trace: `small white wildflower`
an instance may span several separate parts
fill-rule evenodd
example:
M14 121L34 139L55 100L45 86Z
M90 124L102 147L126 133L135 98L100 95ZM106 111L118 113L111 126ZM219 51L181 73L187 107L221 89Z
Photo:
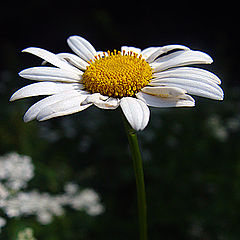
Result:
M80 194L75 196L71 201L71 206L75 209L79 210L81 209L85 209L88 214L94 216L94 215L98 215L104 211L104 210L103 206L99 203L99 197L96 192L90 189L84 189Z
M30 228L25 228L25 229L19 232L17 236L17 240L36 240L36 238L34 236L33 230Z
M6 199L8 197L9 193L9 192L4 185L0 183L0 207L1 205L1 200Z
M90 189L86 189L81 192L77 192L74 194L67 194L52 196L47 193L40 193L36 191L26 192L20 192L14 195L7 198L3 203L1 207L8 217L15 217L35 215L38 221L42 224L49 224L52 220L53 216L59 216L63 214L64 210L64 206L68 205L77 210L84 210L88 214L92 216L99 215L104 211L104 207L99 203L99 197L96 192Z
M89 214L91 216L96 216L104 212L104 208L103 205L102 205L98 203L94 203L96 204L92 204L88 207L87 207L86 211L88 215Z
M48 193L40 193L36 190L28 192L18 191L22 188L26 187L27 183L33 176L33 166L31 162L31 158L26 156L21 156L16 153L11 153L0 158L0 208L9 218L16 217L35 215L41 224L49 224L52 220L54 216L61 216L64 212L64 207L67 205L77 210L84 210L88 214L94 216L103 212L104 208L99 201L99 197L96 192L90 189L79 191L79 186L74 183L68 183L64 186L65 194L51 195ZM6 224L6 220L0 217L0 228Z
M39 222L44 225L51 223L51 222L53 218L52 214L46 211L42 212L39 212L37 216L37 218L38 222Z
M74 183L67 183L66 185L65 183L64 189L66 193L71 195L77 193L78 189L78 185Z
M210 116L207 123L215 137L220 141L222 141L222 142L226 140L228 136L229 135L226 127L223 123L219 116L217 115L214 115Z
M28 156L22 156L16 153L10 153L6 155L1 157L0 158L0 180L5 180L6 182L6 186L11 189L14 190L18 190L26 186L26 184L33 176L33 166L31 162L31 158Z

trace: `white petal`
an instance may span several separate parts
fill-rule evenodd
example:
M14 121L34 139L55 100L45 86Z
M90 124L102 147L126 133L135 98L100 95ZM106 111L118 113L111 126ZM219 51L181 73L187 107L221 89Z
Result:
M161 79L166 77L170 77L181 78L190 79L198 81L202 81L211 82L218 84L221 84L221 80L214 74L206 70L198 68L192 67L178 67L176 68L170 69L160 72L155 73L154 72L153 77L157 79Z
M155 61L149 65L153 68L154 72L162 71L169 68L187 65L196 64L209 64L213 61L211 57L205 53L198 51L194 51L191 50L187 51L181 51L175 52L159 58Z
M39 101L30 107L24 116L24 121L27 122L28 122L36 118L39 112L46 107L50 105L64 100L70 98L83 95L87 97L88 95L83 91L66 91L68 92L59 93L45 98Z
M75 90L79 90L84 88L85 87L81 84L58 83L52 82L38 82L40 83L36 83L28 85L22 88L17 91L11 96L10 101L14 101L19 99L28 97L44 95L50 95L63 92L66 91Z
M89 64L85 61L76 55L69 53L60 53L56 55L59 57L61 58L59 59L63 59L70 63L72 65L82 70L86 70L86 68Z
M96 54L96 50L94 48L88 41L83 38L79 36L70 36L67 41L70 48L79 56L86 61L93 59Z
M87 95L81 95L77 96L69 96L69 98L63 100L52 104L47 106L40 111L37 116L37 120L42 121L43 121L56 117L72 114L83 110L87 108L93 104L91 104L81 105L81 102L85 100L86 96Z
M102 109L116 109L119 105L120 101L118 99L114 98L109 98L106 100L102 100L100 99L96 100L93 102L95 106L96 106Z
M163 54L165 54L170 51L175 50L182 50L186 51L187 50L191 50L187 47L182 45L165 45L167 46L160 47L155 49L155 51L151 51L151 55L150 53L149 55L145 60L149 63L153 62L156 58Z
M123 46L121 48L122 55L124 52L126 56L127 54L128 56L128 53L132 52L137 54L140 55L141 53L141 49L133 47Z
M109 97L101 95L100 93L92 93L94 94L89 94L89 95L82 103L82 105L92 103L96 103L101 100L102 101L107 100Z
M81 103L83 105L87 104L92 103L96 106L102 109L116 109L119 105L119 99L106 96L104 96L99 93L95 93L90 95Z
M110 98L103 102L102 108L105 109L115 109L119 106L120 102L120 101L119 99L110 97ZM98 107L100 107L99 105Z
M175 97L183 95L187 92L186 91L180 88L175 87L155 86L151 87L147 86L148 87L144 87L141 91L148 94L157 96L162 97Z
M162 86L175 87L183 89L187 91L187 93L199 96L213 99L218 100L222 100L223 98L223 92L221 88L217 84L213 83L197 81L191 79L187 79L175 78L171 77L173 78L165 78L153 81L148 85L155 86Z
M52 81L65 82L76 83L80 82L81 78L81 75L61 69L53 67L33 67L24 70L19 73L20 76L27 79L41 81Z
M137 98L140 99L145 102L148 106L164 108L167 107L192 107L196 104L195 103L194 99L190 96L185 94L180 97L170 98L164 98L151 95L144 93L140 92L136 94Z
M144 59L146 59L156 51L162 47L149 47L147 48L143 50L142 50L141 54Z
M132 127L134 129L137 131L142 130L147 126L149 120L150 114L149 108L147 106L144 102L138 99L130 97L125 97L121 99L120 105L125 116Z
M21 52L27 52L37 56L52 64L53 65L62 69L74 72L78 74L82 72L78 69L72 66L66 62L61 60L58 56L46 50L39 48L34 47L30 47L25 49Z

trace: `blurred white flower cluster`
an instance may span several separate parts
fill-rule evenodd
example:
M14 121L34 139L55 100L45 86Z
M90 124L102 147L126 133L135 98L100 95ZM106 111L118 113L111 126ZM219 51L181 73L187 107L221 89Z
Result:
M51 195L48 193L41 193L36 190L26 192L20 190L26 187L28 182L34 175L33 170L34 168L30 157L26 156L21 156L16 153L11 153L0 158L0 209L8 218L23 216L35 215L41 224L49 224L52 220L53 216L61 216L64 212L64 206L69 206L77 210L84 210L89 215L93 216L101 214L104 210L104 208L100 202L99 197L95 191L91 189L84 189L80 191L78 185L74 183L67 183L64 187L64 193L57 195ZM0 230L6 223L6 219L0 216Z
M17 240L36 240L36 238L34 236L33 230L30 228L26 228L24 229L18 233L17 238Z
M5 186L10 189L15 191L20 189L26 187L27 182L32 178L34 174L33 171L34 168L31 162L31 158L27 156L21 156L16 153L11 153L4 156L0 157L0 182L5 181Z
M207 121L207 124L211 132L216 139L222 142L225 142L232 133L239 131L240 127L240 116L234 116L230 118L222 119L220 115L214 114L212 116L211 114Z

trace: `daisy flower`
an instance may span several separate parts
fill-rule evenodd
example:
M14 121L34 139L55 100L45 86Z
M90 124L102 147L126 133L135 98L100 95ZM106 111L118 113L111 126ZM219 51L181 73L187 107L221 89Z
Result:
M44 49L33 47L28 48L22 51L38 56L43 59L45 63L49 63L53 66L47 66L31 67L20 72L19 75L24 78L37 81L20 89L11 96L11 101L23 98L35 96L47 96L30 107L24 116L24 121L27 122L35 119L42 121L57 117L79 112L93 105L103 109L115 109L120 106L123 112L133 129L137 130L143 130L148 123L150 115L149 106L154 107L194 107L195 101L189 94L217 100L223 100L223 92L219 85L221 82L217 76L208 71L194 67L190 67L187 65L198 64L209 64L213 61L211 57L204 52L191 50L188 47L180 45L169 45L161 47L150 47L143 50L133 47L122 46L120 51L115 50L111 52L96 51L94 47L86 40L79 36L70 36L67 41L69 46L75 54L69 53L64 53L54 54Z

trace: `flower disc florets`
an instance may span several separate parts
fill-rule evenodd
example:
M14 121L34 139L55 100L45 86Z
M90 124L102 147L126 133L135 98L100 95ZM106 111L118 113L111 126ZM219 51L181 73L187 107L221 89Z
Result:
M104 53L104 57L96 56L94 61L90 61L86 71L83 75L82 81L85 86L86 90L92 93L99 93L106 96L115 97L120 97L133 96L149 83L152 77L152 70L150 66L142 57L142 56L132 52L128 52L127 55L123 50L123 53L115 51L111 52Z

